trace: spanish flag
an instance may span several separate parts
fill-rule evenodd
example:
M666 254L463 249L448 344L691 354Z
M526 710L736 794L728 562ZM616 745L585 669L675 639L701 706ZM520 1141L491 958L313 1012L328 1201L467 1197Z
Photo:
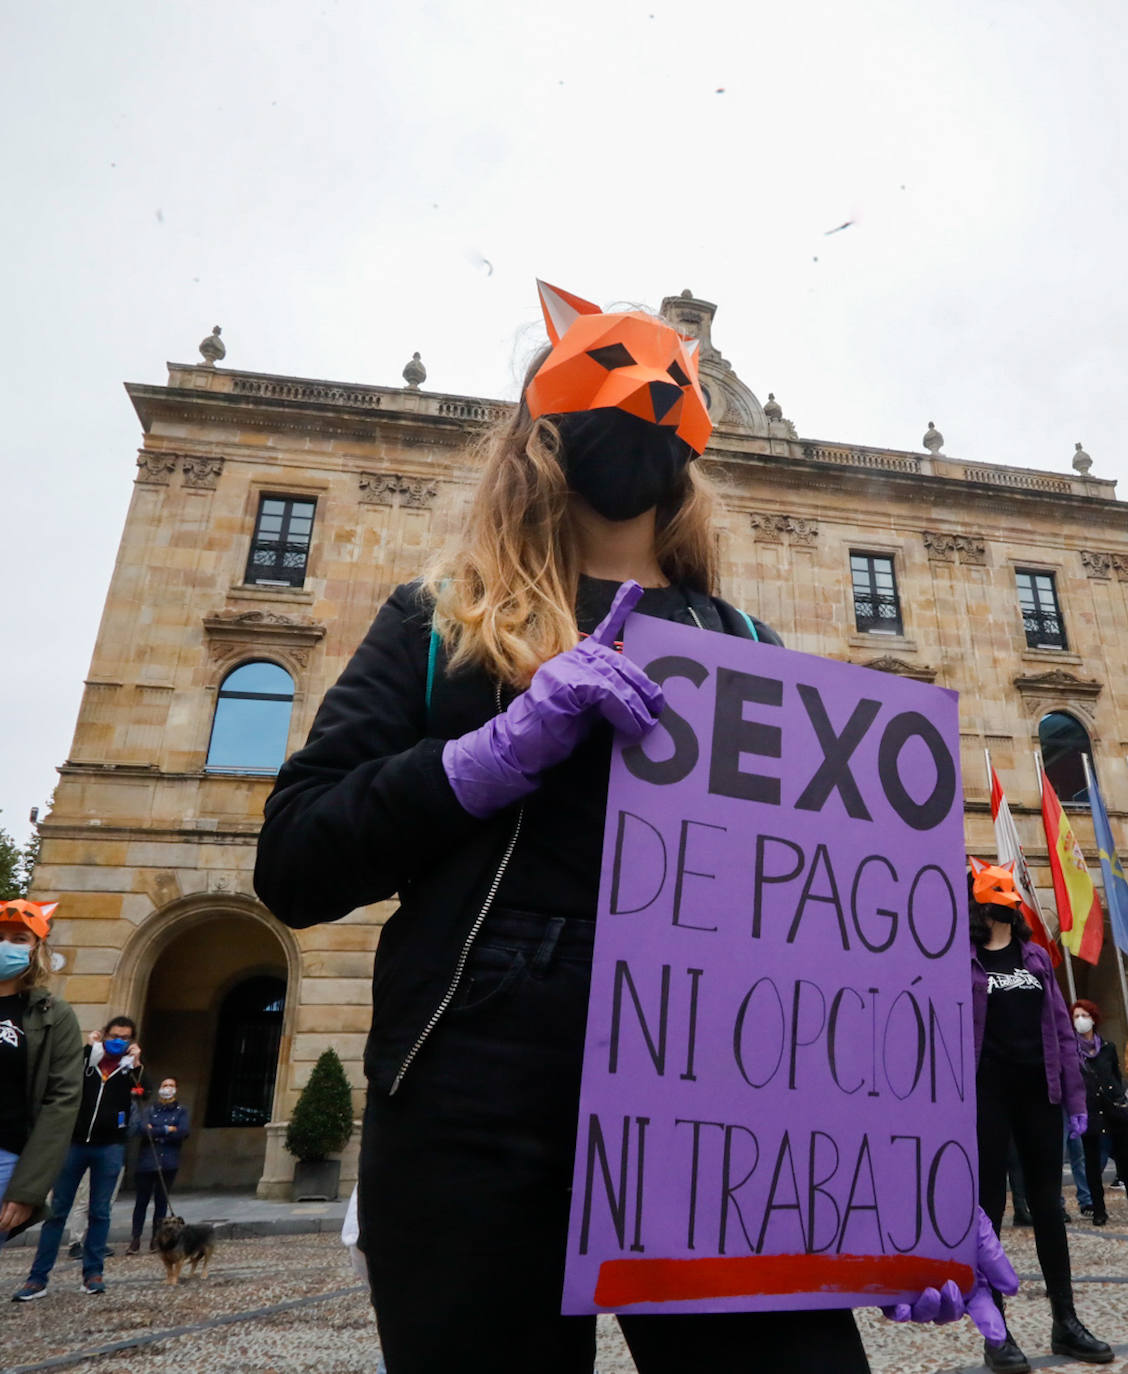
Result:
M1068 819L1048 778L1043 776L1042 810L1062 942L1073 954L1095 965L1099 959L1103 938L1103 911L1081 850Z

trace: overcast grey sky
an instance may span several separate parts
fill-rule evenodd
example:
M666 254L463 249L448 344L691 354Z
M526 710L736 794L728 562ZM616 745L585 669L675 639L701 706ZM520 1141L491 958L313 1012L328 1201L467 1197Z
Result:
M539 327L535 275L597 301L657 302L685 287L720 304L713 339L761 399L772 389L803 436L914 449L934 418L953 456L1067 471L1076 439L1094 456L1094 475L1127 478L1119 396L1128 363L1124 252L1128 229L1122 60L1128 34L1124 0L964 0L960 3L581 0L551 5L527 1L193 0L193 4L6 0L0 68L7 212L0 223L6 309L3 328L5 568L0 824L23 837L29 805L44 803L67 752L142 437L121 382L164 382L166 360L190 361L212 324L222 324L231 367L396 385L404 362L419 349L436 390L505 396Z

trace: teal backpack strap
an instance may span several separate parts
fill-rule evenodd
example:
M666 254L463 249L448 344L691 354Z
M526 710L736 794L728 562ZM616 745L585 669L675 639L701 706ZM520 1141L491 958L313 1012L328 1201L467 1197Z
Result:
M430 717L431 704L436 668L441 641L441 637L432 618L428 657L425 699L427 715Z
M738 608L734 608L746 624L750 632L752 639L758 642L760 638L753 620L747 613Z

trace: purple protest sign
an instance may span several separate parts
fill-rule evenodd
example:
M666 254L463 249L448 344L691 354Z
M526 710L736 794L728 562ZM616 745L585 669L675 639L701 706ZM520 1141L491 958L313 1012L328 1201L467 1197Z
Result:
M664 687L668 704L656 729L638 745L617 744L612 760L581 1099L563 1310L653 1312L842 1307L891 1303L953 1278L965 1293L972 1287L976 1199L975 1085L956 695L910 680L636 615L628 620L625 651Z

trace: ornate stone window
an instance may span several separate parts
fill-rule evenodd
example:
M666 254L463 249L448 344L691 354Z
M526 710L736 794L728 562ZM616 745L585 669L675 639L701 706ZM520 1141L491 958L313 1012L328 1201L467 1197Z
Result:
M903 632L902 619L892 557L850 550L850 558L856 627L860 633L878 633L900 636Z
M294 683L289 673L275 663L258 661L242 664L226 675L219 689L206 765L208 772L276 774L285 758L294 693Z
M1039 723L1038 732L1044 770L1061 802L1081 806L1088 806L1089 802L1082 755L1091 755L1091 743L1086 729L1076 717L1065 712L1055 711L1044 716Z
M316 501L311 499L269 495L262 495L260 502L245 578L246 584L301 587L305 579Z
M1028 649L1064 649L1068 648L1063 620L1057 597L1054 573L1016 568L1017 589Z

